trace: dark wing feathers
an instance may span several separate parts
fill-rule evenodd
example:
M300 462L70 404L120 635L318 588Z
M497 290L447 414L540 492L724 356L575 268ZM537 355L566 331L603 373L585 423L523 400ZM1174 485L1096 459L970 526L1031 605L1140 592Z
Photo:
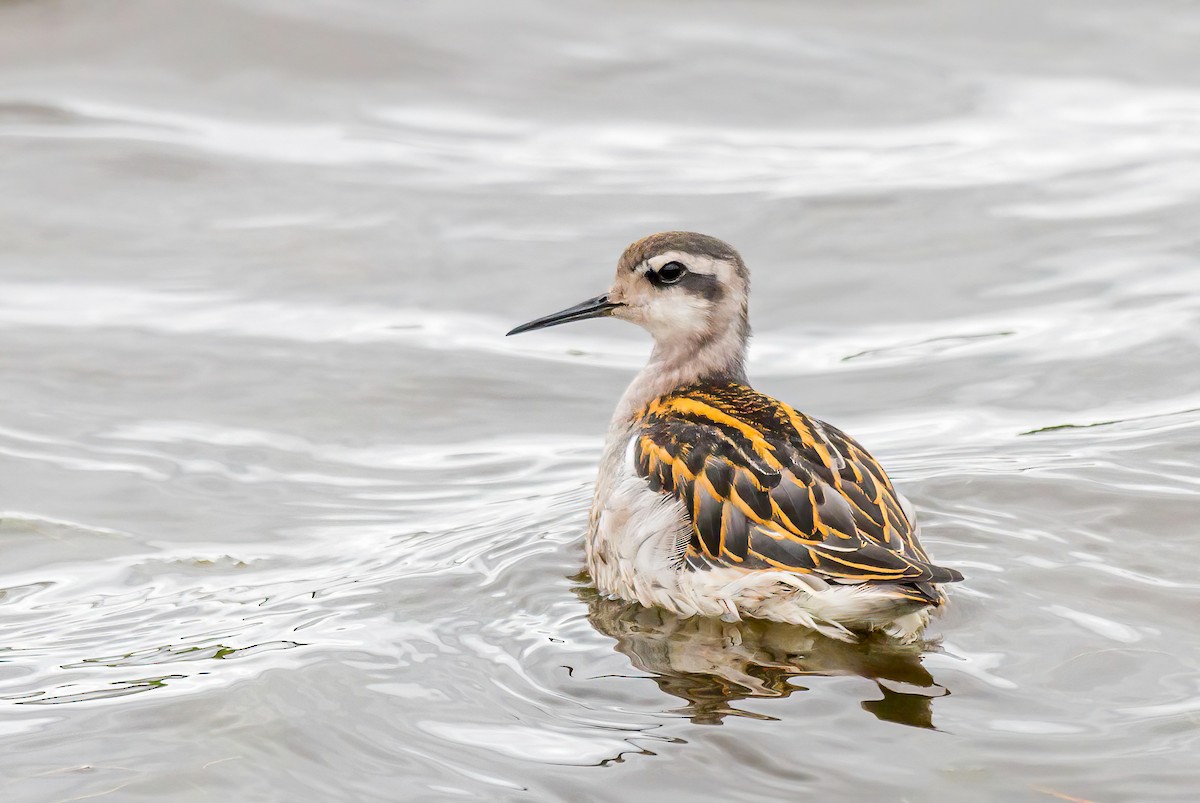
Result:
M899 593L932 603L941 599L932 584L961 580L959 572L931 564L881 467L859 444L838 429L808 417L742 384L694 385L657 399L642 411L634 451L636 469L653 490L676 496L687 510L694 531L683 564L696 571L718 565L815 573L832 582L894 584Z
M812 532L815 527L815 506L808 486L804 485L790 472L785 472L776 486L770 490L770 496L775 506L775 517L789 532L804 533Z

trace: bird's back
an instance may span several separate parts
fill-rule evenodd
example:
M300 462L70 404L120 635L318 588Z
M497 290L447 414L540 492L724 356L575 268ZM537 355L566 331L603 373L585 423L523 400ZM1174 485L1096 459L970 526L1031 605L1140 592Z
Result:
M889 478L876 461L851 437L737 381L691 384L654 400L639 412L635 426L633 450L637 472L652 490L679 499L690 521L692 535L680 555L684 571L703 571L718 567L786 571L813 575L831 583L885 585L896 594L935 605L943 601L934 584L961 580L959 572L931 564Z

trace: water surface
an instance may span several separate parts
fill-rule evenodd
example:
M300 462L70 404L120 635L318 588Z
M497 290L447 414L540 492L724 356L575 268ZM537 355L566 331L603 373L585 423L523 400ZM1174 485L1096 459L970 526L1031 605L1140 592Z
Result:
M1200 313L1200 14L1186 2L857 3L387 3L376 0L128 0L120 5L51 0L0 4L0 550L0 795L9 800L260 799L1001 799L1184 800L1200 785L1199 581ZM669 227L707 231L739 245L754 274L752 374L760 388L852 433L874 451L919 510L929 551L968 576L923 645L836 643L794 627L687 620L596 598L579 574L589 489L609 411L649 349L641 334L601 321L506 341L510 326L602 291L626 242Z

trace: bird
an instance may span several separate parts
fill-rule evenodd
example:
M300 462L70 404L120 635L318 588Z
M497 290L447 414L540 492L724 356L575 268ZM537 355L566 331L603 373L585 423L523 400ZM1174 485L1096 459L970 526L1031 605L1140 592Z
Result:
M649 235L629 245L618 260L615 278L608 292L511 329L509 336L591 318L610 317L637 324L655 341L649 360L621 397L612 416L600 461L585 539L586 568L600 595L666 609L681 617L706 616L733 622L762 619L799 625L843 641L855 641L876 630L906 642L914 642L947 599L940 585L963 580L961 572L933 564L919 541L914 508L896 489L879 463L851 436L751 387L746 371L749 326L749 272L740 254L723 240L696 232L670 231Z

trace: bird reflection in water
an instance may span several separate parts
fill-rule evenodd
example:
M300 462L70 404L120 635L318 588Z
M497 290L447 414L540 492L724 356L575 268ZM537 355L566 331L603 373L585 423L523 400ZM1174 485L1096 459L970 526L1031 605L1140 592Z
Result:
M902 643L878 633L858 643L843 643L798 626L760 620L746 620L734 623L703 617L681 618L669 612L619 600L604 599L587 587L576 590L587 604L589 621L598 631L616 640L615 649L626 655L637 668L651 674L664 692L687 701L679 711L701 724L718 724L728 715L770 720L776 718L735 708L733 702L750 698L782 698L807 688L792 680L797 677L855 675L874 681L882 698L862 701L862 708L881 720L932 730L932 700L949 694L921 664L921 655L930 645Z

